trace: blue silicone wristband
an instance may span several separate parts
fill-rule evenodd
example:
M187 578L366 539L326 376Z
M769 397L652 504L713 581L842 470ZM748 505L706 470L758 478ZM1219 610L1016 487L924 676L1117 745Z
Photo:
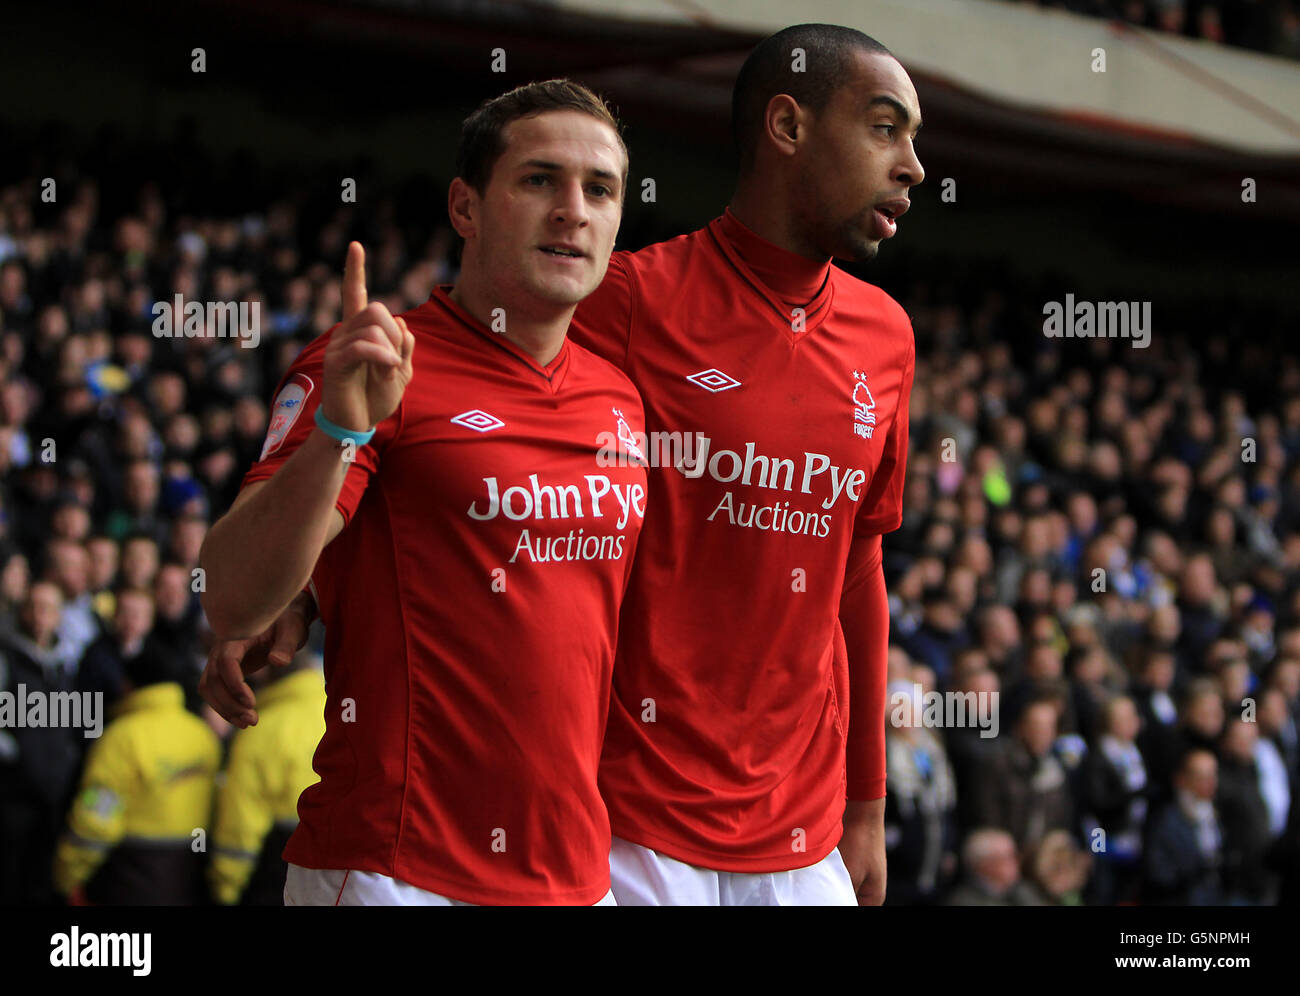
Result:
M376 432L374 428L364 432L349 430L339 426L327 419L318 406L315 411L314 418L316 425L329 436L338 441L343 442L351 440L359 447L369 442Z

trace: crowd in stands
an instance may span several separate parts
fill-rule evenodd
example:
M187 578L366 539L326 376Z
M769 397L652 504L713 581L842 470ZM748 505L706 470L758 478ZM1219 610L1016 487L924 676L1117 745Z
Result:
M890 286L914 319L917 354L904 525L884 543L891 609L887 832L891 904L1294 903L1300 842L1300 366L1293 357L1253 357L1229 345L1231 331L1162 327L1142 351L1123 340L1050 340L1034 329L1024 287L979 278L979 292L938 288L917 271ZM275 860L304 784L323 693L312 662L282 678L287 711L235 736L194 694L211 639L199 602L198 552L208 525L229 506L266 436L268 398L300 347L338 321L343 250L353 237L367 245L369 295L401 313L453 276L452 241L432 210L439 197L399 190L361 208L337 204L336 182L245 171L182 180L149 168L78 169L61 159L0 180L0 689L100 692L111 711L102 738L54 728L0 728L0 903L276 901ZM155 301L257 302L262 334L256 349L229 338L154 335ZM162 147L121 154L124 163L180 162L193 150ZM253 796L265 765L287 771L276 799ZM131 850L133 841L166 838L176 845L171 859ZM139 892L169 859L168 892ZM155 772L154 796L138 801L140 772ZM1252 361L1265 369L1267 391L1243 372ZM645 230L628 225L623 244L643 245ZM57 180L55 202L42 201L43 177Z
M1126 339L1049 340L1000 287L974 292L964 306L930 299L919 282L908 300L918 343L903 527L884 539L891 617L888 828L891 900L915 902L954 901L1074 903L1266 904L1295 901L1300 830L1296 801L1300 705L1300 365L1294 356L1234 345L1243 330L1208 314L1171 322L1142 350ZM1022 286L1019 305L1051 299Z
M1081 14L1110 19L1165 32L1292 58L1300 58L1300 4L1293 0L1014 0L1035 6L1062 9Z

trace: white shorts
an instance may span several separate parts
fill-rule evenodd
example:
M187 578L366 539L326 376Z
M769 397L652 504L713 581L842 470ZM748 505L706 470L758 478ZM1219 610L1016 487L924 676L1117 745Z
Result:
M284 894L284 906L471 906L475 904L446 897L379 873L353 870L322 870L306 868L289 863ZM612 890L593 906L617 906Z
M857 906L857 900L850 876L837 848L815 865L788 871L760 873L741 873L709 870L688 864L648 848L613 837L610 858L612 890L619 906L678 905L722 906L779 906L812 905Z

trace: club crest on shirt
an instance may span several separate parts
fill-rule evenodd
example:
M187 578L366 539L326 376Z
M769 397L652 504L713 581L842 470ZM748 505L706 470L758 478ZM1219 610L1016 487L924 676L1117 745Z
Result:
M853 408L853 430L856 435L870 440L876 423L875 403L866 382L866 373L854 370L854 384L851 397Z
M632 430L625 418L621 410L613 407L612 412L617 420L616 430L618 439L624 446L629 455L638 462L645 463L645 458Z
M268 432L259 460L265 459L269 455L275 452L282 444L304 408L305 402L314 387L313 380L301 373L295 373L280 391L273 402Z

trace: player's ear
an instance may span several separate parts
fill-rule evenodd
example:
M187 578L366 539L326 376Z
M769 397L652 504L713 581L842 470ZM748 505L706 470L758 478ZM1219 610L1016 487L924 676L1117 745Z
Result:
M478 203L479 199L476 191L459 176L452 180L448 193L448 213L452 226L461 238L468 240L476 234L477 228Z
M804 124L802 107L788 94L778 94L769 101L765 113L763 123L764 138L778 150L780 155L789 156L795 154L799 142L804 136L800 126Z

